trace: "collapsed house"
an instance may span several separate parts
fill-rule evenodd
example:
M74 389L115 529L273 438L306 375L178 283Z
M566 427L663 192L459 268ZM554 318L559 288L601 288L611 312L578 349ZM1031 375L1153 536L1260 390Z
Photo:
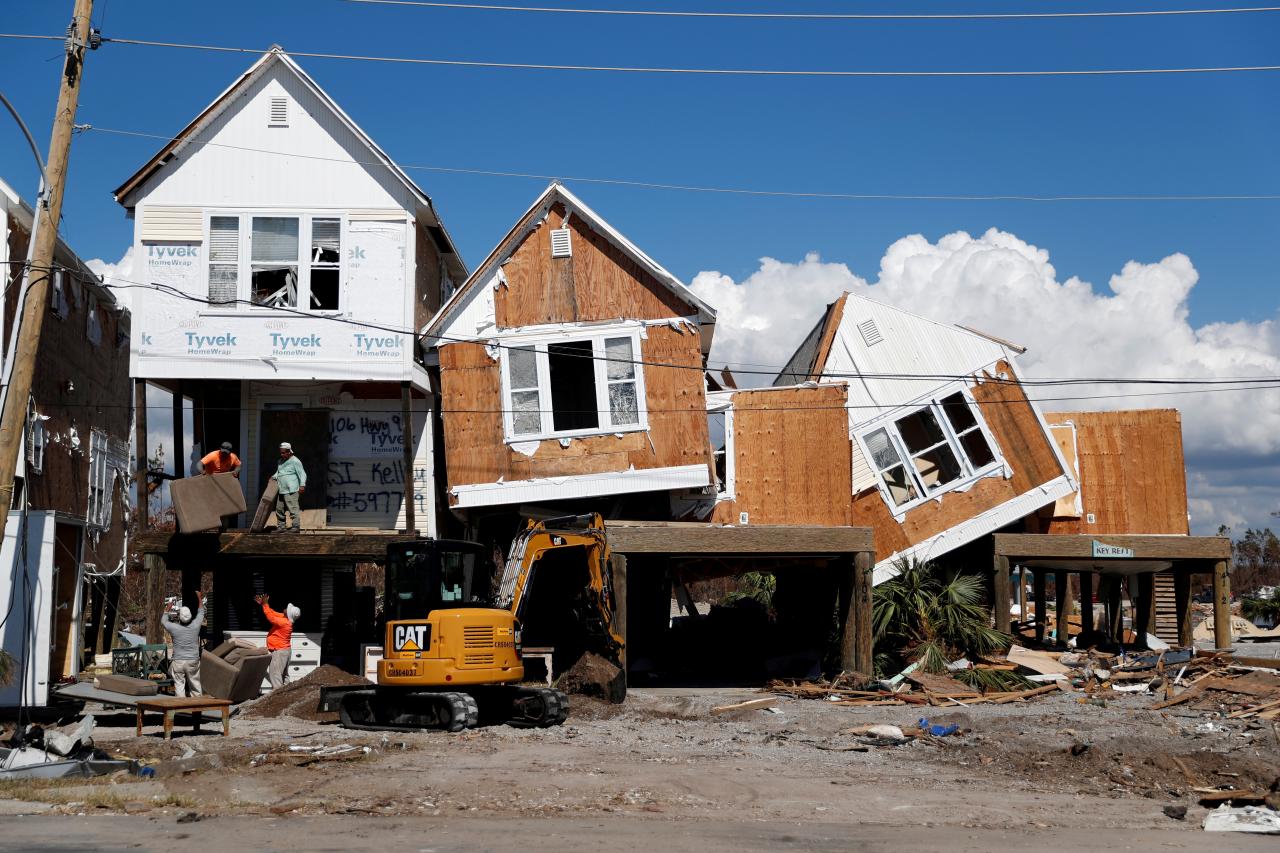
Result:
M45 704L50 686L81 671L82 657L111 648L120 578L125 568L128 515L130 426L128 358L130 315L61 239L56 244L49 310L38 349L24 452L20 455L0 562L0 605L8 615L0 629L5 653L24 664L9 685L0 687L0 706ZM0 274L5 370L13 344L34 213L6 183L0 182Z
M275 470L280 442L289 442L309 475L301 500L304 528L368 532L405 530L436 534L431 384L412 330L424 324L467 273L429 196L282 50L274 47L260 58L114 192L135 223L134 250L145 289L136 301L131 370L140 414L145 412L145 385L153 384L173 394L174 434L162 438L177 461L176 477L191 476L203 454L230 440L243 461L240 479L250 514ZM297 634L317 646L331 624L356 622L353 560L379 550L371 539L354 550L277 541L266 553L249 547L226 554L216 542L169 565L184 570L188 598L203 569L220 568L210 625L254 638L266 627L251 597L266 591L278 607L291 600L304 612ZM167 539L143 541L143 552L157 558L169 556ZM361 598L361 613L372 619L372 593ZM313 666L319 655L311 648L305 662Z

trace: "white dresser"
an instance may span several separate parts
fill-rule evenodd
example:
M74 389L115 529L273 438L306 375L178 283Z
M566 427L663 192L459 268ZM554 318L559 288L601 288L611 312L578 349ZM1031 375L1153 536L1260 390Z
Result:
M321 655L321 634L313 633L303 633L294 631L291 640L291 655L286 677L286 681L297 681L314 670L320 665ZM224 631L224 639L242 639L265 648L267 632L261 631ZM264 678L262 688L264 692L270 690L270 681Z

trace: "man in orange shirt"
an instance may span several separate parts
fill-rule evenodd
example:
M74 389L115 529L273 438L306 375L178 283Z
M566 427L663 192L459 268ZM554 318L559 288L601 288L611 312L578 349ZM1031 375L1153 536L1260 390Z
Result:
M269 604L269 595L257 595L254 600L262 606L264 615L271 627L267 639L267 647L271 654L268 672L268 677L273 690L284 685L287 666L291 653L291 640L293 625L300 616L300 609L291 603L287 604L284 613L273 610Z
M218 450L213 451L203 457L200 461L200 473L207 475L226 473L231 473L239 479L241 467L241 459L233 452L233 445L229 442L223 442Z
M213 451L201 458L200 463L200 474L207 475L230 473L238 479L240 477L241 459L233 452L233 444L224 441L218 450ZM238 527L238 513L222 516L222 529Z

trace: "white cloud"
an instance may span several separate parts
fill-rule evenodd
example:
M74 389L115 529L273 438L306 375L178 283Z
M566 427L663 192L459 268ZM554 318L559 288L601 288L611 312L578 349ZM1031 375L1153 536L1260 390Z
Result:
M134 268L133 249L131 245L117 263L110 263L98 258L93 259L86 262L90 270L103 277L105 284L111 285L114 277L132 281ZM131 308L131 295L134 291L127 288L118 288L111 291L119 304L126 308Z
M993 228L978 238L959 231L932 243L920 235L905 236L886 249L876 282L870 283L842 264L825 262L813 253L797 264L764 258L759 269L739 284L717 272L700 273L690 286L720 310L713 360L781 366L834 297L845 289L937 319L977 328L1030 347L1020 362L1026 375L1036 378L1100 377L1217 378L1280 375L1280 324L1276 320L1190 325L1188 297L1200 277L1189 258L1177 253L1155 263L1128 262L1103 291L1075 277L1060 281L1046 251ZM1240 460L1280 467L1280 390L1050 402L1046 409L1172 407L1182 409L1186 452L1193 465L1203 462L1191 479L1194 521L1213 528L1219 519L1240 524L1266 524L1276 504L1274 491L1250 494L1232 490L1231 479L1241 471ZM1041 396L1124 394L1153 389L1128 386L1092 386L1074 390L1054 388L1033 392Z

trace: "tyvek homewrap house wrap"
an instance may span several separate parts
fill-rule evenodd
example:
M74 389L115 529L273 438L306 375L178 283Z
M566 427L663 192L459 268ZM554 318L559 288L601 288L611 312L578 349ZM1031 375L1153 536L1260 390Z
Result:
M846 294L832 304L776 380L778 386L821 379L846 382L851 461L852 524L873 527L878 557L875 582L891 578L898 557L935 558L1028 516L1076 490L1075 476L1064 460L1039 409L1019 384L1015 364L1023 348L973 330L938 322L852 294Z
M708 487L711 481L703 370L714 324L714 310L564 187L555 182L546 189L424 331L424 344L438 349L450 506L456 510L646 492L667 492Z

